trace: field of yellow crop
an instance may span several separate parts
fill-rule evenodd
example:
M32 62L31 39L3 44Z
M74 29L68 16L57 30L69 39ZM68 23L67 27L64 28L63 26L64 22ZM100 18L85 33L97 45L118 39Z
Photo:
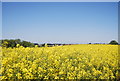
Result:
M25 48L21 46L19 48L19 46L15 48L2 48L1 54L1 58L0 60L2 64L1 65L0 71L1 75L0 74L1 79L11 79L9 80L16 79L59 79L114 79L117 77L118 73L118 45L86 45L82 44L80 45L68 45L64 46L46 47L40 47L28 48L30 47Z

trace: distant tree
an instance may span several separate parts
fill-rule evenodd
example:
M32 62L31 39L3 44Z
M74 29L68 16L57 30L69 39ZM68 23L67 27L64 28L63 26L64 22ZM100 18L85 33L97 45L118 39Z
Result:
M2 45L2 40L0 40L0 48Z
M19 40L21 39L3 39L5 40L0 40L1 43L0 46L4 47L8 47L6 48L11 47L13 47L11 48L16 47L16 45L20 44L18 45L25 47L34 47L34 44L30 42L24 41Z
M38 43L34 43L34 47L35 46L41 47L40 46Z
M2 41L1 44L2 47L7 47L8 46L8 42L6 41Z
M27 47L33 47L34 45L34 44L26 41L22 41L21 44L22 46Z
M112 40L112 42L111 40L109 44L116 45L118 44L118 42L114 40Z
M15 43L17 44L21 44L21 40L19 39L15 39Z

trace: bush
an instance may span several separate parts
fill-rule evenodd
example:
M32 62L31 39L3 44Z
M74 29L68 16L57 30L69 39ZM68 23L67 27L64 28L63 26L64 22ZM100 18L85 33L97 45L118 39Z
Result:
M108 44L117 45L118 43L118 42L114 40L113 40Z

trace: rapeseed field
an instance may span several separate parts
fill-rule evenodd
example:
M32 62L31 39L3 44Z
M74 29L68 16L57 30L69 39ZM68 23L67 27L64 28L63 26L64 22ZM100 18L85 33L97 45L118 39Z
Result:
M17 47L15 48L0 48L2 49L0 52L1 60L0 58L1 64L0 72L1 74L1 79L17 80L18 79L52 79L50 80L57 79L66 79L64 80L73 79L116 79L116 78L118 74L118 45L99 45L85 44L82 44L78 45L68 45L64 46L44 47L36 47L38 46L31 48L29 47L25 48L21 46L17 45Z

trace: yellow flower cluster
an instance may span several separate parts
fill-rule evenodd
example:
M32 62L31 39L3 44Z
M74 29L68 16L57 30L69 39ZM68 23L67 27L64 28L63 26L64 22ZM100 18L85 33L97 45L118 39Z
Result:
M2 48L2 51L0 51L1 57L0 61L2 62L0 70L1 78L2 79L11 79L9 80L16 79L59 79L114 79L117 77L118 71L118 45L87 45L82 44L84 45L68 45L64 46L46 47L42 47L28 48L30 47L25 48L21 46L17 46L16 48Z

